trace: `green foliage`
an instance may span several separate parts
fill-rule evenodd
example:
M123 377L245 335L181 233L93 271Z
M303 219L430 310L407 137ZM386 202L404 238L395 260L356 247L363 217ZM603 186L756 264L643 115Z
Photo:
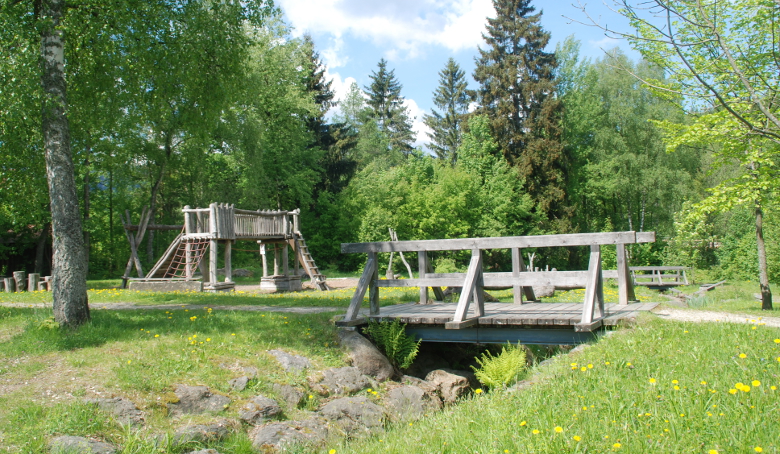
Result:
M406 324L402 324L397 319L392 322L377 322L371 321L368 326L363 329L364 333L370 336L379 349L386 355L392 365L402 370L411 366L418 352L421 340L415 341L413 336L407 335L405 331Z
M515 346L508 344L502 347L500 354L494 356L489 350L484 352L480 357L475 358L480 367L471 366L474 371L477 378L483 385L489 388L495 388L509 386L515 382L526 367L526 350L519 344Z

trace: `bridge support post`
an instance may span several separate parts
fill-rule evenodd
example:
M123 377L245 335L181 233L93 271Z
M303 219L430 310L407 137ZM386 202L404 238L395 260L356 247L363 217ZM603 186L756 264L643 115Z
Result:
M617 252L617 263L619 299L618 304L621 305L627 305L631 301L636 301L636 298L633 285L633 280L630 275L625 244L620 243L616 244Z

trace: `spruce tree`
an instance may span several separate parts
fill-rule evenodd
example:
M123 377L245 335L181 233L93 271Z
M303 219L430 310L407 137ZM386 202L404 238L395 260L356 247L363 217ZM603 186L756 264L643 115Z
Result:
M476 93L480 112L489 115L492 132L507 160L514 165L525 182L525 188L535 200L538 211L556 224L554 228L560 231L568 229L565 186L567 160L561 141L560 121L562 105L555 97L554 73L556 66L555 55L544 50L551 36L540 25L541 13L536 14L529 0L493 0L496 18L488 18L487 33L482 35L488 45L476 60L475 79L480 85Z
M400 151L407 157L413 150L414 135L411 128L411 120L407 111L403 104L405 98L400 94L402 86L395 77L394 70L387 71L387 61L382 58L378 64L378 71L374 72L369 76L372 81L369 86L364 87L369 98L367 102L369 109L369 117L375 121L380 131L387 135L391 148Z
M428 147L436 154L438 158L449 161L454 165L457 160L457 150L461 143L462 125L464 117L468 111L469 97L467 93L467 84L464 73L454 59L450 58L443 70L439 72L440 78L440 85L434 93L433 103L443 112L441 113L432 108L432 115L425 115L424 122L433 132L428 134L432 140Z

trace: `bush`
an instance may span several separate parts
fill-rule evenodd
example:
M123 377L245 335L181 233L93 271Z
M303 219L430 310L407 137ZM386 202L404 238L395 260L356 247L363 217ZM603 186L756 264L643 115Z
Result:
M371 321L368 326L363 329L363 333L369 336L377 346L387 357L393 366L399 369L407 369L413 362L418 352L421 340L415 341L413 336L407 335L405 331L406 325L396 320L392 322L377 322Z
M514 346L507 344L497 356L493 356L488 350L479 357L475 358L480 367L471 366L475 373L476 377L485 387L492 388L503 386L508 386L516 382L526 365L526 352L520 345Z

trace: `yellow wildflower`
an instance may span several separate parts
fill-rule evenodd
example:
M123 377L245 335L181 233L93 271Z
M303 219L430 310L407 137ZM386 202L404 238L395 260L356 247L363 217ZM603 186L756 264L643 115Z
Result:
M556 433L560 433L563 432L563 428L559 426L556 426L554 429L554 430Z

